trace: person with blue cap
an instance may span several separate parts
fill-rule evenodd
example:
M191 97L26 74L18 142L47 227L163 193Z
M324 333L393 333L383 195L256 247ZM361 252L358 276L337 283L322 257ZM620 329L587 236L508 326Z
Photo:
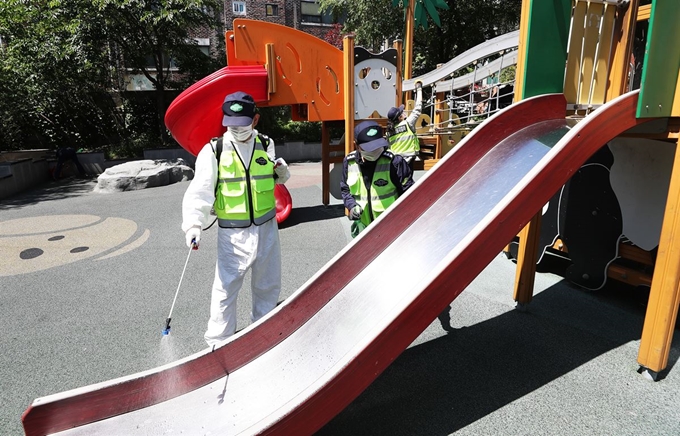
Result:
M390 205L414 183L412 171L405 160L401 157L387 150L389 143L384 137L384 130L377 122L368 120L357 125L354 132L356 149L343 158L343 169L340 185L344 205L349 212L349 219L352 220L351 235L355 237L380 215L387 210Z
M420 148L420 143L416 133L416 123L422 112L422 82L417 81L415 85L416 91L416 97L413 109L408 116L404 112L404 106L403 104L398 107L393 107L388 111L387 132L387 137L389 141L389 149L395 154L403 156L413 171L414 167L414 161L418 159Z
M204 337L209 346L215 346L235 333L237 317L236 307L238 294L247 271L251 270L252 311L250 321L255 322L276 307L281 289L281 252L276 213L275 184L286 182L290 176L287 164L282 158L276 159L274 141L254 129L260 117L253 96L243 92L236 92L226 96L222 108L223 114L222 125L228 129L221 137L212 139L197 155L194 177L184 195L182 204L183 226L187 246L198 249L202 229L207 227L214 213L218 224L217 264L213 283L208 327Z

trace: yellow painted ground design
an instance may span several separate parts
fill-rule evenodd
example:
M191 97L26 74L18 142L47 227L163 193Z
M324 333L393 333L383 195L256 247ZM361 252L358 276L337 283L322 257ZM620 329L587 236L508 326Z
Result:
M119 249L105 257L110 257L127 252L143 244L149 236L148 228L141 237L127 245L123 246L137 231L137 224L131 220L112 217L106 218L90 215L56 215L24 218L0 222L0 277L34 272L98 256L115 248Z

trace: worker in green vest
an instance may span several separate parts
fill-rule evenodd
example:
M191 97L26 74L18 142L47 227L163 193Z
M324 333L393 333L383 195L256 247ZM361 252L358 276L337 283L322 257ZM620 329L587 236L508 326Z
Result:
M256 321L276 307L281 289L281 252L276 214L275 183L286 183L290 175L287 164L282 158L276 159L274 141L254 130L260 116L252 96L243 92L237 92L226 96L222 107L223 115L222 125L228 128L224 135L205 145L197 155L194 177L184 195L182 206L183 221L182 226L188 247L198 248L202 229L208 226L214 211L218 225L218 251L215 277L213 284L209 319L205 339L209 346L215 346L235 333L236 325L236 303L246 272L251 269L252 312L251 321Z
M395 154L401 155L408 163L413 172L414 166L414 162L418 157L420 149L420 143L416 133L416 123L422 112L422 84L419 80L415 85L416 89L416 97L413 109L408 116L404 112L404 106L403 104L398 107L393 107L388 111L387 134L389 142L389 149Z
M349 219L352 220L351 234L354 238L375 219L388 209L390 205L414 183L412 170L401 156L394 154L387 150L388 142L384 137L384 132L382 127L374 121L364 121L355 127L355 144L356 150L348 154L343 161L343 171L340 184L344 204L349 213Z

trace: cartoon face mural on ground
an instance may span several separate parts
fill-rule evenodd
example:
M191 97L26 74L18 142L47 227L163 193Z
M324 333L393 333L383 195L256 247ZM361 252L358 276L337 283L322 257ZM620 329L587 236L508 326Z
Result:
M35 272L90 258L97 261L120 255L140 246L148 239L150 232L147 228L138 238L126 244L137 232L138 225L131 220L112 217L106 218L90 215L59 215L24 218L0 222L0 257L3 261L0 265L0 277Z

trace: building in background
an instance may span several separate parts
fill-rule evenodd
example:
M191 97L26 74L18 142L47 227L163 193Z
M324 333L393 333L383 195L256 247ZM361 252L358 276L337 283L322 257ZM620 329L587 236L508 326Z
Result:
M192 34L199 49L206 55L216 57L225 56L223 39L224 32L233 28L233 19L244 18L269 22L291 27L315 36L341 48L340 30L343 18L335 19L330 14L321 12L318 1L312 0L224 0L224 6L222 20L223 27L222 31L207 28L195 30ZM129 91L154 91L154 86L145 75L129 68L124 75L124 90ZM179 71L172 59L168 57L165 61L166 74L171 76ZM148 67L154 68L153 59L150 58Z
M341 20L336 20L329 14L321 13L318 1L311 0L225 0L224 16L225 30L231 30L234 18L245 18L266 21L291 27L313 35L321 39L325 38L329 30L333 29L334 24L341 24Z

